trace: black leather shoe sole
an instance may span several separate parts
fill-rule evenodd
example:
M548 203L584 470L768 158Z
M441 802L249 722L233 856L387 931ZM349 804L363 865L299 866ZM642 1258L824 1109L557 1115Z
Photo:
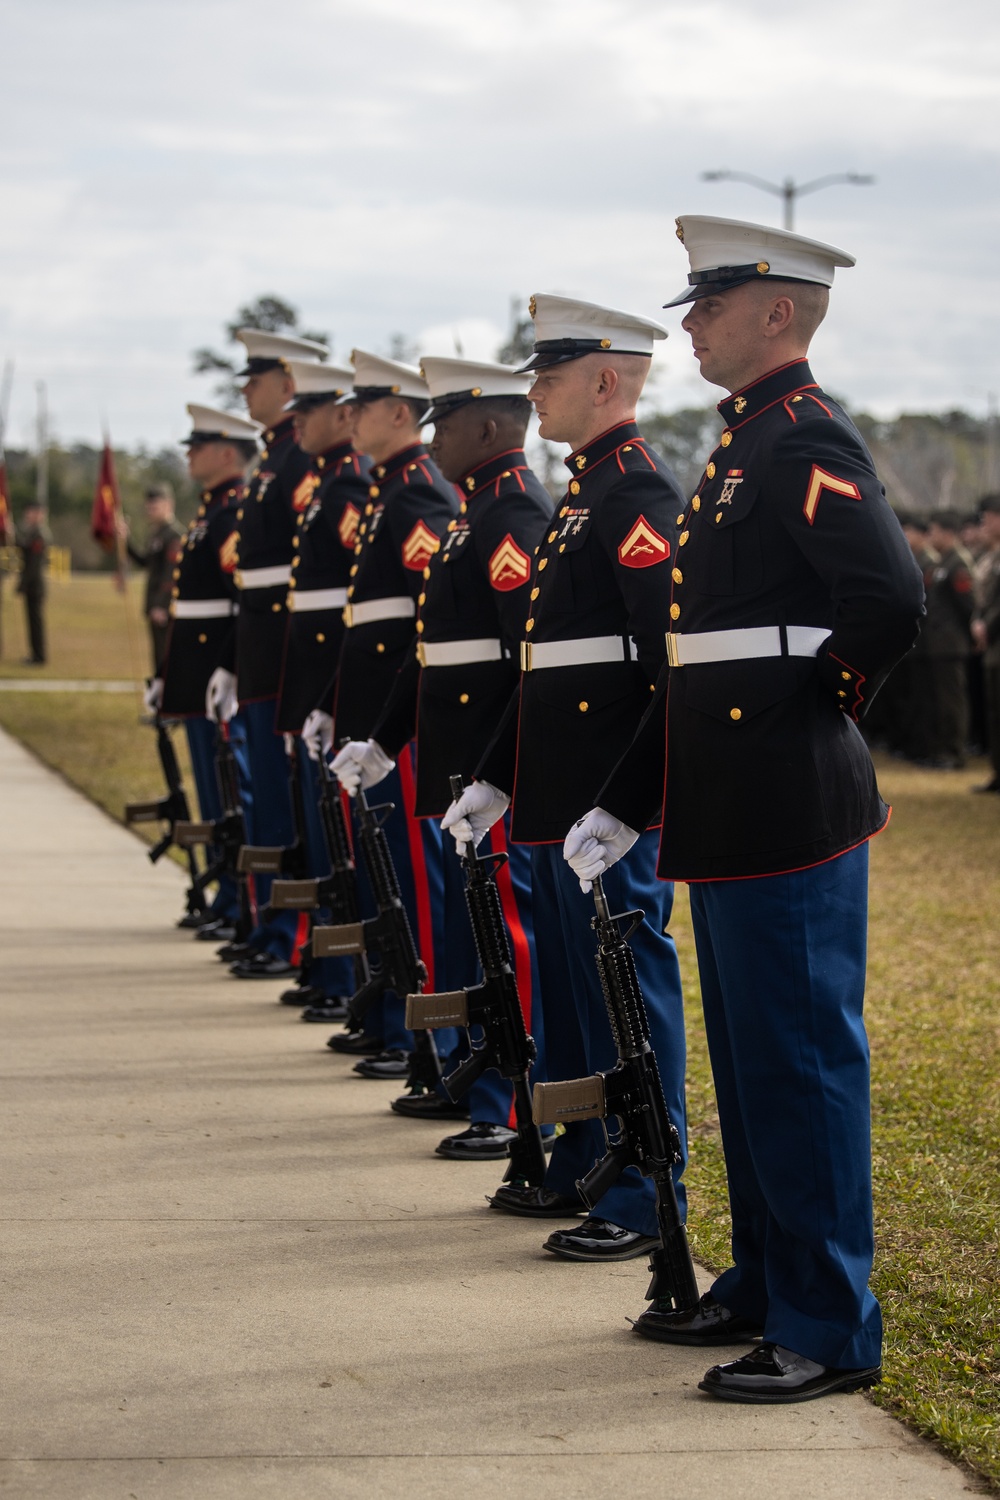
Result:
M408 1059L397 1061L381 1061L377 1056L363 1059L354 1065L354 1073L363 1078L378 1081L399 1082L407 1078L409 1071Z
M390 1109L397 1114L409 1118L432 1120L464 1120L469 1118L469 1110L467 1106L453 1103L432 1093L406 1094L391 1101Z
M302 1011L301 1020L310 1023L324 1022L328 1024L347 1020L348 1011L346 1005L342 1000L333 1002L315 1003L307 1005Z
M527 1197L521 1198L515 1195L515 1191L502 1186L496 1193L488 1198L489 1205L497 1211L514 1215L535 1218L563 1218L582 1217L587 1211L582 1201L556 1194L550 1195L557 1201L547 1204L540 1200Z
M196 941L208 943L212 942L221 943L231 942L235 940L236 928L234 924L213 922L200 927L194 934Z
M176 926L181 929L197 929L214 922L214 918L207 912L187 912L177 921Z
M640 1258L659 1246L660 1242L657 1237L638 1235L624 1243L590 1244L581 1241L574 1243L573 1230L564 1233L557 1231L542 1245L546 1251L559 1257L575 1261L610 1263Z
M502 1160L508 1158L511 1140L507 1139L500 1141L473 1137L465 1141L459 1137L447 1137L435 1148L435 1154L445 1159L464 1161L477 1161Z
M242 980L264 980L285 979L295 974L295 967L290 963L276 959L268 963L251 959L235 962L229 966L229 972L236 978Z
M676 1324L677 1314L660 1314L648 1309L632 1322L633 1331L643 1337L654 1341L699 1347L717 1347L752 1342L762 1337L763 1328L744 1319L735 1317L714 1327L696 1328L685 1328Z
M284 1006L302 1009L311 1005L324 1003L326 997L318 987L307 985L295 985L283 992L279 998L279 1003Z
M328 1039L327 1046L338 1053L353 1056L376 1056L384 1050L384 1044L381 1038L367 1036L360 1033L337 1033Z
M743 1386L737 1376L726 1380L712 1381L707 1378L699 1382L698 1388L716 1398L744 1404L790 1404L818 1398L835 1393L847 1393L872 1387L881 1380L882 1371L880 1366L862 1370L842 1370L828 1369L813 1379L797 1385L783 1387L777 1380L772 1389Z

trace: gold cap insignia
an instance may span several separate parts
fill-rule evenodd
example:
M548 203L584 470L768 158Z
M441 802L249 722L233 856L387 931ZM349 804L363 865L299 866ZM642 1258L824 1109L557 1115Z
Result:
M529 298L528 307L529 314L533 319L536 314L536 299L534 295Z
M682 223L680 219L675 219L676 231L676 236L681 243L684 243L684 231Z

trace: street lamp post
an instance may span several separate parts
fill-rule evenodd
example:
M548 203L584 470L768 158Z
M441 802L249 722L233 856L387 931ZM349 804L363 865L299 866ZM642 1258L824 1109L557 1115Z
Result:
M803 195L835 184L846 183L857 185L869 185L875 182L874 176L856 173L839 173L829 174L805 183L798 184L791 178L785 178L781 184L775 184L751 174L725 169L702 171L701 178L706 181L732 180L746 182L783 199L783 227L790 232L794 227L794 208L796 199Z

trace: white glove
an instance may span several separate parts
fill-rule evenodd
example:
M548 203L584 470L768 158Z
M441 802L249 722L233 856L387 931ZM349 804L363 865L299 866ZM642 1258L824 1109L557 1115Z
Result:
M574 825L564 841L563 856L579 879L582 891L590 892L594 878L602 874L625 855L638 839L639 834L600 807L590 811Z
M451 833L459 847L460 854L467 845L477 846L488 830L503 817L512 801L506 794L484 781L475 781L465 789L458 800L452 802L442 820L441 827Z
M209 680L206 693L206 718L221 723L228 723L238 711L238 701L236 691L236 676L225 668L217 667Z
M143 693L143 702L147 711L154 714L158 711L162 702L164 683L162 678L154 677L148 681Z
M359 787L365 790L383 780L395 765L395 761L386 755L376 741L369 739L365 742L353 741L342 747L332 762L332 768L341 785L352 797L357 794Z
M319 710L312 710L308 716L302 728L302 737L311 760L318 762L321 754L326 755L331 751L333 738L333 718L328 714Z

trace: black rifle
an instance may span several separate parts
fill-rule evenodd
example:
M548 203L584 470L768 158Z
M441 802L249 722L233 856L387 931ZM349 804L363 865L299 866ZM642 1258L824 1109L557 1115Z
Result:
M236 926L236 941L244 941L252 929L253 921L248 881L245 873L240 870L239 857L246 840L246 826L240 797L238 769L226 725L219 721L216 726L216 776L223 814L216 820L175 824L175 837L178 844L189 849L202 845L214 850L214 857L197 880L201 890L224 875L232 876L237 885L240 903L240 914Z
M650 1256L652 1279L645 1296L662 1311L691 1309L698 1303L699 1295L686 1234L676 1197L672 1168L683 1160L679 1135L667 1112L655 1056L650 1045L648 1020L628 940L644 918L641 909L611 916L599 876L592 883L597 915L591 920L598 937L597 963L611 1027L618 1052L618 1062L612 1070L583 1079L535 1085L534 1118L539 1123L569 1123L590 1118L602 1119L609 1150L576 1185L586 1203L592 1207L630 1165L635 1167L655 1184L657 1217L661 1244ZM620 1124L612 1137L606 1121L613 1116Z
M152 801L130 803L125 806L125 820L127 824L150 822L164 822L168 826L159 840L148 849L148 857L154 865L173 845L179 844L175 833L178 824L190 822L190 811L174 749L166 724L158 713L154 713L151 723L156 732L158 753L167 789L166 796ZM186 905L188 913L200 913L206 910L207 905L204 894L204 884L199 875L197 856L194 848L189 846L185 850L187 857L191 883L186 894Z
M376 915L355 924L315 929L315 943L329 945L315 951L377 954L381 962L351 998L348 1007L348 1025L359 1027L370 1007L389 989L401 998L420 992L428 974L415 945L383 824L395 809L391 802L370 807L363 789L359 787L355 800L359 845L376 906ZM423 1028L415 1033L415 1050L411 1055L407 1082L415 1092L434 1089L441 1078L441 1068L431 1032Z
M286 846L270 846L244 845L239 852L238 868L242 875L269 874L299 881L305 876L306 858L305 818L299 762L294 742L288 756L289 791L293 824L293 842ZM270 905L261 910L260 919L266 923L274 913Z
M325 756L321 754L318 760L319 793L318 804L331 872L329 876L317 879L274 880L270 895L270 909L315 912L321 909L329 910L331 925L313 926L310 941L302 951L304 965L325 957L351 955L354 960L356 989L361 989L370 978L360 920L356 870L342 804L339 783L330 772ZM347 947L343 946L346 934L350 934Z
M536 1057L536 1047L525 1026L495 874L509 860L505 851L478 856L474 845L467 845L462 861L466 874L466 901L483 976L481 983L455 992L407 995L406 1025L411 1029L459 1026L466 1028L470 1053L442 1082L456 1103L483 1072L493 1067L513 1085L517 1134L510 1147L510 1162L503 1181L519 1181L531 1186L542 1186L546 1162L540 1131L533 1119L529 1071ZM452 798L457 802L464 788L461 776L451 777ZM472 1025L482 1027L483 1039L477 1042L467 1032Z

